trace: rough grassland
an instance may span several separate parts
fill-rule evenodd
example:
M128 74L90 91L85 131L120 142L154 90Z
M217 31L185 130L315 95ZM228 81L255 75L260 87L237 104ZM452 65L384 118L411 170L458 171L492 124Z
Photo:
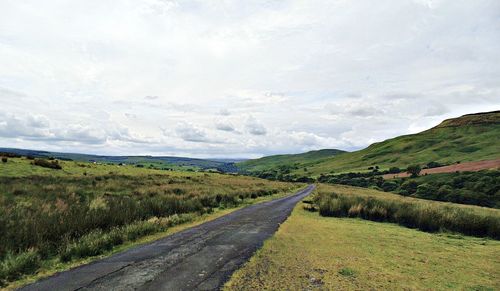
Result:
M372 289L383 290L500 290L500 285L500 241L445 234L431 234L391 224L372 222L358 219L321 217L316 213L303 210L303 205L298 204L291 216L271 239L265 242L264 247L241 269L235 273L225 287L226 290L368 290Z
M228 208L232 208L255 202L257 198L291 192L301 185L269 181L248 177L206 173L151 170L129 166L104 165L70 162L61 162L62 170L51 169L33 165L31 160L24 158L11 158L0 164L0 287L40 271L50 270L56 266L103 254L122 244L132 243L144 236L165 231L173 226L195 220L201 215Z
M133 247L144 244L149 243L184 230L218 218L225 215L252 204L261 203L284 197L292 193L281 192L270 196L260 197L246 201L241 205L235 208L217 209L212 213L195 217L193 221L185 223L169 228L165 231L142 237L137 240L132 242L130 241L115 247L111 250L97 256L76 260L69 262L61 262L57 259L46 261L38 272L34 275L23 276L20 280L12 282L4 288L0 288L0 290L15 290L23 286L53 275L58 272L62 272L81 265L90 263L97 260L125 251Z

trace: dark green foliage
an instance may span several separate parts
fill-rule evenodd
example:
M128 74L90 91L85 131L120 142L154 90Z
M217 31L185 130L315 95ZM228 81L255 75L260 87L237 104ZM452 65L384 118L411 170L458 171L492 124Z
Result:
M369 187L373 186L381 188L384 182L383 178L376 172L366 172L364 173L349 173L334 175L321 175L317 180L322 183L338 184L354 186L361 187Z
M467 172L436 174L422 176L409 179L407 178L384 180L379 176L376 176L371 173L351 173L336 175L321 175L318 179L319 182L334 184L339 184L378 189L388 192L393 192L405 196L410 196L425 199L483 206L487 207L500 208L500 171L494 170L486 170L477 172Z
M11 158L19 158L22 156L18 154L17 153L7 152L6 152L0 152L0 156Z
M385 222L393 222L407 227L416 228L423 231L434 232L442 230L463 233L461 234L483 237L490 237L496 239L500 239L500 217L486 214L482 215L475 212L470 209L453 206L424 204L420 202L382 199L371 197L365 197L353 195L339 195L335 193L321 193L315 197L315 204L318 205L320 215L324 216L345 217L357 217L369 220Z
M33 164L39 166L47 168L56 169L62 169L62 168L58 161L53 159L49 161L45 159L35 159L33 162Z
M3 163L6 163L8 160L8 158L6 157L2 157L1 159Z
M432 162L427 163L426 168L435 168L439 167L444 166L443 164L436 162L432 161Z
M391 167L390 169L389 167L388 173L392 174L396 174L401 172L401 169L397 167Z
M411 165L407 167L407 171L410 175L411 173L411 177L416 177L420 174L421 170L421 167L418 165Z
M347 268L341 268L343 269L339 270L339 274L347 277L354 277L356 276L356 272L353 269L349 268L345 267Z

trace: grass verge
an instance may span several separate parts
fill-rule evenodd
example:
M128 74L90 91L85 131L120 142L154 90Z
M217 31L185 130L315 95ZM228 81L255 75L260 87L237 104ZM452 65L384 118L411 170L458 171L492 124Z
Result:
M263 247L246 265L236 272L225 286L225 290L427 290L500 290L500 262L500 242L495 240L443 233L435 234L418 231L390 223L379 223L360 219L323 217L314 212L304 210L300 202L291 215L274 236L265 242Z
M432 202L425 200L402 197L373 190L369 191L353 187L351 192L343 193L336 190L350 188L320 185L314 197L314 206L308 208L313 210L317 207L321 216L346 217L356 217L368 220L394 223L428 232L447 231L456 232L467 235L500 239L500 210L490 209L472 206L466 207L451 203Z

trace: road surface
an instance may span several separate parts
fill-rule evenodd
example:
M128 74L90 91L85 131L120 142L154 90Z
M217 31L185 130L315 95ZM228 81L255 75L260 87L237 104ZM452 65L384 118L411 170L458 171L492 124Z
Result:
M298 192L294 195L246 207L214 220L174 234L148 244L143 245L98 261L63 272L24 287L20 290L179 290L217 290L229 279L230 275L249 259L256 250L262 246L264 240L273 235L277 230L279 226L290 214L296 203L309 194L315 187L311 185L305 189Z

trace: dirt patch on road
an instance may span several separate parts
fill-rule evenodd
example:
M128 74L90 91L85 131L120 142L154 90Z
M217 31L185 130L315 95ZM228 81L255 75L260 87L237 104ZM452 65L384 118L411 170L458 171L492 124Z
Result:
M500 159L496 159L494 160L479 161L471 162L467 162L440 167L428 169L424 169L421 171L421 175L429 174L444 173L456 172L473 171L478 171L488 169L500 169ZM406 177L410 175L406 173L393 174L389 174L383 175L383 179L388 179Z

